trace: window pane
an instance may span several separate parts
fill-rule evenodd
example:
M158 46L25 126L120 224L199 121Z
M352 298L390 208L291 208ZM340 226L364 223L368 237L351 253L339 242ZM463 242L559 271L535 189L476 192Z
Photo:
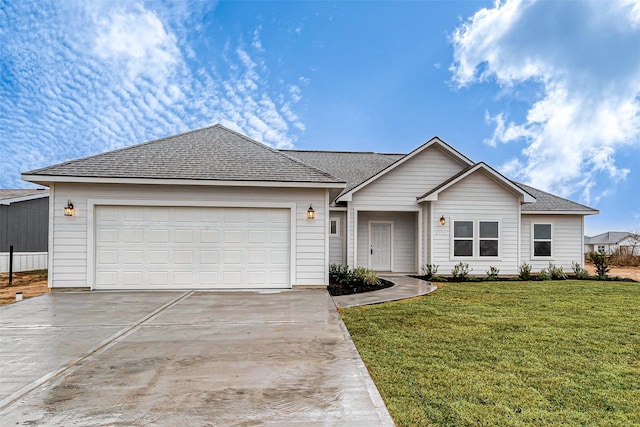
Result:
M541 239L545 239L550 240L551 238L551 225L549 224L534 224L534 239L536 240Z
M473 256L473 240L455 240L454 243L454 256Z
M332 235L336 235L337 233L337 221L335 220L331 220L330 223L330 234Z
M498 222L480 222L479 227L480 227L479 234L479 238L498 238Z
M534 256L551 256L551 242L536 242L538 241L534 242Z
M498 257L498 240L482 240L478 243L480 243L480 256L489 256Z
M473 238L473 221L454 221L454 238Z

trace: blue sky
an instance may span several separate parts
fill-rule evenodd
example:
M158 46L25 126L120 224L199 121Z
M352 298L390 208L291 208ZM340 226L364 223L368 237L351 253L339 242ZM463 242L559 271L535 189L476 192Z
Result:
M485 161L511 178L597 208L602 214L586 219L586 232L640 230L640 1L406 1L299 2L119 1L44 1L0 0L0 158L0 188L30 187L19 178L21 172L213 124L218 122L274 147L407 153L436 135L475 161Z

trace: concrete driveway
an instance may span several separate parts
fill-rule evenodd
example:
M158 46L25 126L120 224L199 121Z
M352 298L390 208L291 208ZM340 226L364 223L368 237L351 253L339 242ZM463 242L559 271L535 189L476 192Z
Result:
M108 292L52 293L0 308L0 415L3 425L120 425L137 426L160 425L238 425L342 425L357 426L394 425L356 350L328 294L323 290L297 290L282 292Z

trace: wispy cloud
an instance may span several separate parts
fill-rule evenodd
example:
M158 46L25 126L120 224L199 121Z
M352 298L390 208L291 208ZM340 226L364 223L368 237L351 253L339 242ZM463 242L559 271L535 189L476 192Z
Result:
M195 46L186 28L197 30L203 26L202 18L211 6L208 2L153 3L153 9L143 3L115 2L15 2L7 3L0 13L0 100L0 157L12 159L11 164L5 165L0 176L0 187L17 187L26 185L19 180L22 172L69 159L88 155L216 123L222 123L258 140L277 147L291 147L304 127L294 109L302 94L291 90L292 84L273 85L269 80L269 70L264 61L259 27L254 31L250 46L229 40L225 47L212 51L204 51Z
M626 177L629 170L616 165L616 154L625 146L640 147L640 22L640 2L627 0L609 1L552 2L528 0L495 2L494 7L481 10L459 27L453 35L455 61L451 68L455 81L460 87L483 82L497 83L506 94L520 87L535 85L539 90L524 119L520 121L511 117L508 110L487 115L487 121L495 126L493 136L485 142L491 145L520 142L525 144L521 156L504 164L502 170L518 179L567 195L579 190L586 201L595 200L607 192L608 184L598 185L603 181L613 183Z

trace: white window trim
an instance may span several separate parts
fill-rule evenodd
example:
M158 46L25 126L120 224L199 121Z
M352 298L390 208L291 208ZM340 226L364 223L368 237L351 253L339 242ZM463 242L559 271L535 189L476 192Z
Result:
M499 219L491 219L473 220L461 218L462 219L455 219L451 218L450 222L450 260L455 261L468 260L472 260L476 261L481 260L495 260L500 261L502 258L502 221ZM498 222L498 238L486 238L480 239L480 222ZM473 238L455 238L455 222L473 222ZM480 240L498 240L498 256L480 256ZM454 256L454 242L457 240L472 240L472 256Z
M341 237L341 224L340 217L330 217L329 222L329 236L332 237ZM331 222L332 222L335 221L336 223L336 233L331 233Z
M531 259L542 260L552 260L554 253L554 224L549 222L538 222L531 224ZM549 241L551 244L551 250L549 256L535 256L535 241ZM551 228L550 232L551 238L550 240L544 239L535 239L535 225L549 225Z

